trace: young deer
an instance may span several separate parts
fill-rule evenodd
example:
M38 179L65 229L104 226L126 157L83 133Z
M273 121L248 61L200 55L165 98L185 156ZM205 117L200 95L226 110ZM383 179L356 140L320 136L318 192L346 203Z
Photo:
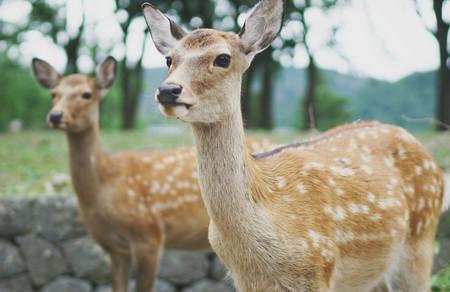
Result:
M280 0L262 0L255 6L238 35L210 29L200 29L187 33L175 23L151 5L143 4L144 15L157 48L166 58L170 67L168 76L155 95L163 114L176 117L191 124L195 140L200 184L204 202L210 217L209 238L212 247L227 266L240 291L389 291L390 280L396 278L402 291L429 291L435 229L442 209L443 185L443 172L426 152L419 142L403 129L375 122L362 122L336 128L307 143L288 145L264 154L251 155L244 142L243 123L240 108L240 91L242 75L255 55L269 46L281 28L284 3Z
M60 76L48 63L35 58L32 63L35 76L41 85L52 90L53 98L53 107L47 116L50 127L62 129L66 132L69 145L71 174L74 188L78 198L80 215L90 234L109 255L111 259L113 280L113 292L126 291L130 264L134 263L137 270L137 291L144 292L151 291L154 281L159 256L163 245L169 248L188 250L206 250L210 249L207 237L208 217L203 205L197 181L197 174L193 148L181 148L177 150L161 152L132 152L109 155L102 151L100 146L99 123L99 103L115 79L116 61L110 56L98 67L95 78L75 74L64 77ZM251 145L255 148L262 146L261 142L254 140Z

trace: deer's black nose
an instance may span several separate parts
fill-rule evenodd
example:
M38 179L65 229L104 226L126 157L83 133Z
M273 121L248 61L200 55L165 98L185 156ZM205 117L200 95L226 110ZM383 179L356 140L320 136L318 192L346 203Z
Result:
M57 125L61 122L63 115L63 113L61 112L50 112L49 116L49 120L53 125Z
M172 104L176 103L177 98L181 95L182 90L182 86L177 84L171 83L166 83L161 85L158 89L157 98L160 103L165 104Z

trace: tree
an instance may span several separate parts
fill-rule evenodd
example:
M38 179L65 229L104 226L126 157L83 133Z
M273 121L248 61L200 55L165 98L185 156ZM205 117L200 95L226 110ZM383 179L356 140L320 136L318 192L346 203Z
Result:
M82 43L82 38L85 26L85 19L83 9L81 12L81 23L74 33L69 33L67 25L67 15L72 12L67 11L67 7L66 3L54 4L49 5L48 1L42 0L31 0L32 9L29 24L22 30L24 31L33 30L44 31L46 35L50 36L54 43L61 46L64 50L67 58L66 70L65 71L66 74L78 72L77 62L79 54L79 49ZM57 13L62 10L65 13ZM45 28L49 26L49 30Z
M308 22L307 15L309 10L318 9L326 13L340 5L348 4L348 0L320 0L316 1L310 0L305 0L303 1L298 1L288 2L287 9L288 20L300 24L301 28L300 38L300 42L303 46L308 58L307 75L307 84L306 89L301 107L302 112L304 129L313 129L317 124L317 101L319 81L319 70L317 66L315 56L319 48L313 49L310 44L312 23ZM330 31L330 39L323 45L331 48L334 44L334 37L338 28L336 24Z
M444 14L445 7L450 5L450 2L446 0L433 0L433 10L436 21L436 26L432 28L426 27L435 38L438 44L439 52L439 58L440 62L437 74L437 96L436 118L439 122L435 124L437 130L447 130L450 123L450 50L448 40L450 25ZM414 0L419 16L422 16L422 13L418 6L417 0Z

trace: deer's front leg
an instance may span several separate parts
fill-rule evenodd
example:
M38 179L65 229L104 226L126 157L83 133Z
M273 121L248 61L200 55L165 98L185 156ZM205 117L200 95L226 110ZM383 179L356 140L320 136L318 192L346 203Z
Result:
M112 252L110 253L112 268L112 284L113 292L127 292L129 276L131 257L129 254L120 253L116 252Z
M134 240L132 245L134 261L136 268L136 292L148 292L152 291L158 267L160 254L163 244L162 236L159 228L151 228L151 231L141 231L139 237Z

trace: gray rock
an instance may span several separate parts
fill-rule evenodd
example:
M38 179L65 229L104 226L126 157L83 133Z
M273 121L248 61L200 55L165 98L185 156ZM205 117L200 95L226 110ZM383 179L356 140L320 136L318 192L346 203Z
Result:
M39 291L42 292L92 292L92 287L88 281L78 279L72 277L62 276L48 284L42 287Z
M163 280L159 279L157 279L155 284L154 291L157 292L176 292L176 289L169 283ZM96 289L95 292L112 292L112 286L108 286L104 285L106 286L101 286ZM135 281L131 280L128 286L128 291L135 291Z
M445 238L439 240L440 247L439 254L435 255L433 265L433 273L435 273L448 266L450 262L450 238Z
M77 277L85 278L97 284L105 284L111 282L111 269L104 252L91 238L86 236L81 238L70 240L63 244L63 248L68 262L74 273Z
M0 282L0 292L33 292L33 290L30 281L26 275L15 275L17 276L10 277L6 279L1 279Z
M227 275L228 272L226 268L223 264L219 259L218 257L214 255L212 262L212 268L211 266L210 276L214 279L218 281L220 281L224 279Z
M29 274L32 279L34 284L38 285L42 285L62 274L68 272L68 266L62 254L59 249L49 242L32 234L30 234L17 238L22 253L24 257Z
M77 210L77 202L75 197L60 197L48 196L36 200L33 208L34 218L33 227L34 231L43 237L53 242L55 242L78 237L85 235L86 231L79 218Z
M165 251L162 257L160 265L159 276L161 278L177 285L186 285L194 282L206 276L209 268L209 262L205 253L196 253L181 251Z
M157 279L154 288L155 292L175 292L177 291L176 288L169 283L163 280L159 279Z
M31 226L30 222L32 222L31 212L30 211L32 203L30 199L18 198L2 198L0 201L0 237L14 238L16 236L22 235L31 230Z
M231 286L223 282L219 282L213 281L209 279L204 279L186 288L181 290L181 292L232 292L236 290Z
M0 278L4 278L18 273L24 271L24 264L22 259L17 248L12 244L5 240L0 239Z

